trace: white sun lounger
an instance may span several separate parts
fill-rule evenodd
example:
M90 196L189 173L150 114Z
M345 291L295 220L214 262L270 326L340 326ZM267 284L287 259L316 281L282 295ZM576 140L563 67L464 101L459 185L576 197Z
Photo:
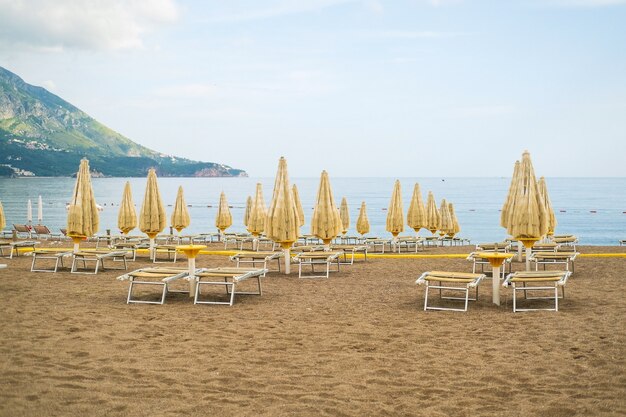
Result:
M442 271L429 271L423 273L416 281L417 285L426 285L424 299L424 310L464 311L467 311L469 301L474 301L478 299L478 286L481 280L487 277L483 274ZM440 298L444 299L459 300L464 301L464 308L434 307L428 305L429 288L438 289ZM442 295L442 291L458 291L466 293L464 297L451 297ZM476 289L475 298L469 298L469 291L471 287ZM452 285L443 285L446 283Z
M535 270L538 271L539 269L539 264L544 264L544 271L546 265L565 265L566 271L570 271L570 264L571 266L571 272L574 272L574 261L579 253L577 252L570 252L559 251L555 252L535 252L531 254L530 261L535 263Z
M521 272L515 272L507 276L503 285L505 287L511 286L513 290L513 312L524 311L535 311L539 310L554 311L558 311L558 288L562 287L562 297L564 297L564 287L572 272L566 271L525 271ZM554 308L548 308L544 309L540 308L517 308L517 302L516 295L518 291L524 291L524 298L528 300L545 299L554 299ZM554 296L546 296L528 297L526 293L532 291L554 291ZM517 287L517 284L522 284L522 287ZM526 284L540 284L530 286Z
M339 263L346 265L354 265L355 254L359 253L364 255L364 261L367 261L367 253L368 249L367 245L362 245L340 244L337 244L329 246L332 251L343 251L344 253L342 258L343 260ZM348 259L348 255L350 256Z
M169 284L179 279L188 277L188 268L160 267L150 267L148 268L142 268L128 273L118 277L117 280L126 280L130 281L127 299L127 304L135 303L142 304L164 304L165 298L168 292L185 293L189 291L179 290L175 291L169 289ZM160 301L151 301L132 299L133 286L154 286L161 287L162 292Z
M226 305L232 306L236 295L262 295L262 290L261 279L269 271L266 269L259 269L224 267L216 268L203 268L196 271L195 276L197 281L196 290L194 297L194 304L203 304ZM200 300L201 290L202 286L224 286L229 301L220 301ZM257 290L252 292L237 291L237 285L248 279L256 279L257 283Z
M123 267L116 268L107 268L109 269L120 269L127 270L127 262L126 257L129 253L126 251L80 251L82 252L72 253L73 259L70 273L97 274L100 268L103 270L108 269L105 268L104 259L110 259L116 262L123 262ZM93 272L87 271L87 263L95 263L95 267ZM82 262L83 267L80 271L77 266L78 262Z
M345 252L341 251L316 251L314 252L301 252L292 258L294 262L298 263L299 268L299 278L329 278L330 268L331 264L337 264L337 271L339 271L340 266L340 257ZM315 275L315 265L326 265L326 271L324 275ZM307 265L311 266L312 275L302 275L302 265Z
M12 260L14 253L16 257L20 255L20 249L27 248L31 248L33 252L35 250L35 246L40 243L36 241L2 241L0 244L0 256L7 257ZM7 249L9 249L9 254L8 256L3 252Z
M57 252L42 250L33 250L32 255L31 272L50 272L54 273L57 272L59 266L64 267L63 258L72 256L72 251L67 251ZM38 260L54 260L54 268L51 269L36 265Z
M237 253L229 258L231 261L236 262L236 267L239 268L243 264L251 264L253 268L258 264L262 264L264 269L268 271L271 261L275 260L277 264L278 269L279 273L281 270L280 259L284 257L284 252L271 252L243 252Z

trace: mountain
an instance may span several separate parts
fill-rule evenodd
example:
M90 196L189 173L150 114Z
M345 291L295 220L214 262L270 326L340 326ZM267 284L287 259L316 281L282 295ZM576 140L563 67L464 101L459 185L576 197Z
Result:
M110 176L144 176L149 168L155 167L160 176L231 177L236 176L247 176L245 171L217 163L196 161L163 154L140 145L100 123L76 107L41 87L30 85L12 72L0 67L0 176L69 176L75 173L82 157L87 157L95 175Z

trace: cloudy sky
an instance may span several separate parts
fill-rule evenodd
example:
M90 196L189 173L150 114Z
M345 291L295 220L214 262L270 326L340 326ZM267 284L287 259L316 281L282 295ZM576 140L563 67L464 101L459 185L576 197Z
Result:
M262 0L196 1L158 0L0 0L0 64L33 84L44 86L115 130L152 149L194 159L219 162L247 170L253 176L274 176L279 156L287 156L292 176L317 176L323 168L335 176L510 176L514 161L528 148L537 169L545 176L626 176L626 0L525 0L513 1L449 0Z

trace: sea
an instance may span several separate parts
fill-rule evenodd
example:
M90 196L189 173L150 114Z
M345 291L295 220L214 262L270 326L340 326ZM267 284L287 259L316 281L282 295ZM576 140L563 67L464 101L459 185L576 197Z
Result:
M546 178L548 189L558 222L555 234L576 234L584 245L617 245L619 240L626 239L626 177L614 178ZM439 207L441 199L454 203L461 230L459 236L470 239L474 243L500 241L507 237L506 230L499 226L500 210L508 192L511 178L400 178L405 212L408 208L415 183L419 182L425 203L428 191L433 191ZM225 192L233 218L233 226L227 231L244 232L243 218L247 197L254 196L256 184L261 182L267 206L271 198L275 178L159 178L159 186L163 202L169 215L175 200L178 187L183 187L191 218L191 225L182 234L191 234L216 231L214 224L220 193ZM31 199L33 223L44 224L56 232L66 224L66 204L70 201L75 179L34 177L30 178L0 179L0 201L3 205L7 222L7 230L13 224L27 224L27 202ZM348 200L351 222L349 234L356 235L355 226L361 202L365 200L371 228L370 236L389 236L385 229L386 214L395 178L331 178L333 193L338 206L343 196ZM96 201L102 206L99 233L105 234L107 229L117 233L117 215L125 182L130 181L137 213L142 203L146 182L146 178L92 178ZM320 178L290 178L291 183L297 185L307 221L301 229L303 234L310 233L310 221ZM38 196L42 196L42 220L38 220ZM415 234L407 225L403 234ZM422 230L419 235L428 236L429 232Z

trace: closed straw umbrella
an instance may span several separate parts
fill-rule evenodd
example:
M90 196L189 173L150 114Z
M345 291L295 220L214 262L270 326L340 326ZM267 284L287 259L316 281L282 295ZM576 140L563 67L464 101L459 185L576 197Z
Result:
M249 217L247 227L248 232L254 235L253 250L256 250L258 236L265 230L265 224L267 212L262 190L262 184L257 182L256 189L255 198L252 203Z
M535 175L529 152L525 151L522 157L517 187L510 209L510 223L507 228L508 233L516 239L522 242L526 249L526 269L530 270L530 252L536 241L547 234L548 228L548 217L543 199L539 192Z
M449 210L452 221L453 226L452 230L448 232L449 237L453 237L460 232L460 226L455 211L453 204L454 203L448 203Z
M321 239L325 245L329 245L331 241L342 231L342 223L338 208L336 206L328 174L326 171L322 171L317 196L316 203L311 221L311 234Z
M426 228L434 235L437 230L439 229L441 220L440 214L436 204L435 199L433 194L430 190L427 197L426 210Z
M370 226L369 221L367 215L366 207L366 203L363 201L360 208L359 215L356 225L357 232L363 236L370 232Z
M150 169L148 173L145 193L144 198L140 212L139 221L139 229L148 236L150 240L150 257L154 259L154 248L156 236L163 231L166 226L167 221L165 209L162 202L157 180L155 169Z
M97 232L99 227L99 216L91 182L89 163L87 159L82 158L77 176L73 194L69 207L67 219L67 235L72 238L74 245L74 252L78 252L80 241L85 239L91 236Z
M419 184L415 183L414 189L412 197L407 214L407 225L415 230L416 236L421 228L425 228L427 224L426 219L426 211L423 202Z
M248 196L246 202L246 206L244 214L243 222L246 227L248 226L249 216L250 218L250 213L252 208L253 200L251 196Z
M225 193L221 191L217 214L215 221L215 226L219 229L220 235L223 235L226 229L232 225L232 215L229 208Z
M0 231L4 229L6 226L6 219L1 201L0 204Z
M42 197L40 194L38 197L38 214L37 216L38 224L41 225L43 220L43 206Z
M137 226L137 217L134 202L133 202L131 189L129 180L125 185L118 215L118 228L124 236Z
M171 217L171 227L175 229L179 233L190 225L190 216L185 202L183 189L182 186L179 186L176 199Z
M547 214L548 226L547 236L553 236L557 225L557 222L554 210L551 203L547 188L547 185L544 177L539 178L538 188L539 192L543 198Z
M390 202L388 208L386 222L386 230L392 234L394 241L396 240L398 234L404 230L404 215L403 210L401 188L400 181L396 179L394 186Z
M32 203L30 199L28 199L27 202L27 222L29 226L32 224L33 217L32 214Z
M290 248L299 236L299 220L297 210L293 200L293 194L289 184L286 158L280 157L279 164L274 186L272 199L267 213L265 227L265 233L268 238L281 245L284 251L285 269L286 274L290 274Z
M515 160L513 175L507 196L505 201L501 210L500 221L500 225L507 229L510 222L510 213L513 202L516 193L518 182L519 184L520 162Z
M348 207L347 201L345 197L343 197L340 206L340 217L342 225L342 234L345 236L347 233L349 228L350 222L349 208Z
M299 227L303 226L305 223L305 217L304 212L299 195L299 193L296 184L293 184L292 188L294 203L295 204L298 215L299 221L298 223Z
M439 230L440 236L442 237L452 232L453 228L453 221L450 213L448 204L445 199L442 199L440 206L440 212L441 220Z

